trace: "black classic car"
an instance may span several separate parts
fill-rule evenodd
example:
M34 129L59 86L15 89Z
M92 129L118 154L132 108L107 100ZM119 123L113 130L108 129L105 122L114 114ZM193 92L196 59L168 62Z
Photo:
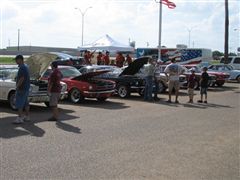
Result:
M141 95L143 95L143 93L145 86L145 82L143 78L136 75L139 71L148 61L149 57L141 57L132 62L130 65L123 69L113 66L101 66L95 65L82 67L79 71L83 74L89 72L93 71L97 71L108 70L108 72L100 75L98 78L102 78L111 80L115 82L116 84L116 92L121 98L125 98L130 96L132 92L137 92Z

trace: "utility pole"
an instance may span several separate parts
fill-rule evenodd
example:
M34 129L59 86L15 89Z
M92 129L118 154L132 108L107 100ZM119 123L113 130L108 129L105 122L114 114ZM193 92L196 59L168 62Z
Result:
M20 39L20 29L18 29L18 48L17 48L19 52Z
M229 43L228 45L229 35L229 15L228 4L228 0L225 0L225 36L224 40L225 38L224 47L224 63L227 64L228 60L228 52L229 54L228 49Z

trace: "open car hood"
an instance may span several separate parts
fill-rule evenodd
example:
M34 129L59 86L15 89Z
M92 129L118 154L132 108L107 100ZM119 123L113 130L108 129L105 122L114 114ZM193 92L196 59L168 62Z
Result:
M118 76L125 75L133 75L137 73L144 65L145 64L147 64L148 63L149 57L142 57L140 58L139 58L135 60L131 63L130 63L128 67L123 70L123 72Z
M25 62L28 65L29 69L30 77L33 79L39 79L47 69L50 66L51 62L55 61L57 57L57 55L52 53L38 53L30 56Z
M77 76L71 79L75 80L79 80L88 79L99 75L102 74L109 72L109 70L100 70L102 71L98 71L85 73L81 75Z

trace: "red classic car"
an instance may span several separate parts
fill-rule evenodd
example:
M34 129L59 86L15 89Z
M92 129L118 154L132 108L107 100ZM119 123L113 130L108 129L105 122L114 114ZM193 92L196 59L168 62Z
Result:
M210 75L214 75L216 77L215 81L210 83L211 86L215 86L216 85L220 87L221 85L222 87L225 82L229 77L231 76L227 73L212 71L208 71L209 76ZM183 65L188 69L190 69L194 67L195 68L197 73L200 73L201 71L201 69L198 64L192 64L190 65Z
M84 100L84 98L95 98L99 101L104 101L112 95L115 91L115 82L108 80L99 79L95 79L94 77L103 73L106 73L106 71L102 71L90 72L85 74L81 74L76 68L69 66L59 66L59 69L63 75L63 77L62 81L66 83L67 84L68 98L71 102L76 103L80 102ZM44 74L42 80L47 80L51 72L51 69L48 69Z

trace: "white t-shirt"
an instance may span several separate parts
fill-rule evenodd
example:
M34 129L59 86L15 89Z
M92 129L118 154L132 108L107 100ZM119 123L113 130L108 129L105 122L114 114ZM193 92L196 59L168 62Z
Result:
M170 63L172 64L167 65L164 71L165 73L169 74L169 79L170 81L174 81L179 80L179 75L183 73L184 72L184 68L180 65L175 63Z

